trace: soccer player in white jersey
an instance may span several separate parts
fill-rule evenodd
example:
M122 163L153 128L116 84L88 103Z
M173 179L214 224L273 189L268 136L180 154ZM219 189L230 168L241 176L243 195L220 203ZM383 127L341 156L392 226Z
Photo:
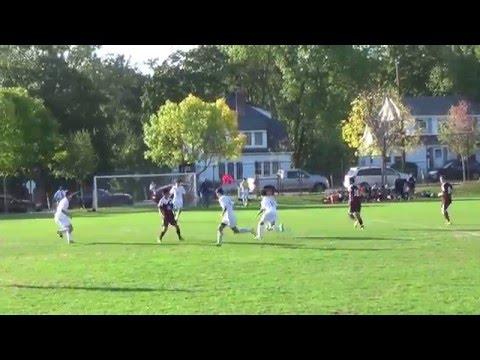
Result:
M260 211L257 216L261 216L260 220L257 226L257 234L255 239L262 241L265 230L270 231L276 231L283 232L284 228L282 224L279 224L277 227L275 224L277 220L277 205L274 193L275 189L269 187L261 191L262 198Z
M249 186L248 182L246 178L243 178L242 182L240 184L240 193L244 208L245 207L249 206L248 205L249 190Z
M217 237L217 246L221 246L223 243L223 231L226 226L230 227L235 234L244 233L248 233L255 234L254 229L242 228L238 228L237 225L236 217L233 210L234 204L233 200L229 196L225 195L222 188L218 188L216 191L219 203L222 209L222 217L220 225L218 226Z
M68 211L69 207L69 202L71 199L72 195L68 190L64 192L66 196L62 199L60 201L56 209L54 217L55 222L59 229L57 233L61 239L65 235L66 239L69 244L74 242L72 234L73 230L73 227L71 223L71 216Z
M173 197L173 203L175 215L175 220L178 222L180 214L182 210L183 206L183 197L186 193L185 189L182 184L180 180L176 180L174 186L171 187L170 193Z

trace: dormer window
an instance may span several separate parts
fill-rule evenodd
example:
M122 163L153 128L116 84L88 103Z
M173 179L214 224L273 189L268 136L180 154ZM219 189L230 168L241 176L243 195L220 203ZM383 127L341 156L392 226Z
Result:
M246 148L266 148L267 146L267 134L265 130L260 130L256 131L243 131L243 133L246 137L245 149Z

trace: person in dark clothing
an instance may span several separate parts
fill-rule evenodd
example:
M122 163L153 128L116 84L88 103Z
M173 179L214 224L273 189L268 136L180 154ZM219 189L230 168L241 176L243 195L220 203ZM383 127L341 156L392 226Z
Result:
M396 195L403 199L405 198L405 185L407 181L406 180L401 178L397 178L395 181L395 191Z
M408 179L407 179L408 197L410 199L414 198L415 190L416 181L412 174L410 174Z
M351 176L350 181L350 186L348 187L349 205L349 210L348 214L351 219L354 220L354 227L360 226L361 229L365 229L364 228L363 220L360 214L361 210L361 197L359 189L355 184L355 178Z
M437 195L442 198L441 207L441 211L446 221L446 225L451 225L450 215L449 217L448 209L452 202L452 195L453 189L452 185L448 182L445 176L441 176L440 178L441 186L441 192Z
M210 185L207 179L201 183L199 190L201 201L202 206L206 207L207 209L209 206L209 200L211 189Z

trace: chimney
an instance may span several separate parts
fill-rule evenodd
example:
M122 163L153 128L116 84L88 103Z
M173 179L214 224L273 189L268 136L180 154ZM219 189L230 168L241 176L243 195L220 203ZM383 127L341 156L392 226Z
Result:
M241 116L245 115L246 101L246 91L242 88L238 88L236 91L235 96L236 106L236 110L239 116Z

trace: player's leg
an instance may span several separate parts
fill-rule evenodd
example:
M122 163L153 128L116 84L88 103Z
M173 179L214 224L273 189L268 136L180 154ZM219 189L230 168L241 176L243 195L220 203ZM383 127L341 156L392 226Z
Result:
M163 222L160 233L158 237L157 242L160 243L162 242L163 238L168 230L168 222L166 218L163 218Z
M245 233L250 233L254 235L256 234L254 229L252 228L240 228L236 226L232 226L234 227L231 227L232 231L236 234Z
M222 223L218 226L217 233L217 246L221 246L223 243L223 233L224 229L227 225L223 223Z
M361 216L360 211L356 211L358 212L355 212L354 217L355 215L356 220L362 229L364 228L363 221L362 217Z
M448 208L450 204L448 203L443 203L442 206L441 211L442 209L442 213L445 219L447 224L449 225L451 224L450 219L450 217L448 212Z
M69 224L66 230L67 243L69 243L69 244L74 242L73 237L73 225L71 224Z
M184 240L182 236L181 237L181 232L180 228L178 224L175 224L174 227L175 227L178 239L178 240L182 241Z
M257 231L255 239L260 240L262 241L265 230L265 223L262 218L258 223L257 227Z

